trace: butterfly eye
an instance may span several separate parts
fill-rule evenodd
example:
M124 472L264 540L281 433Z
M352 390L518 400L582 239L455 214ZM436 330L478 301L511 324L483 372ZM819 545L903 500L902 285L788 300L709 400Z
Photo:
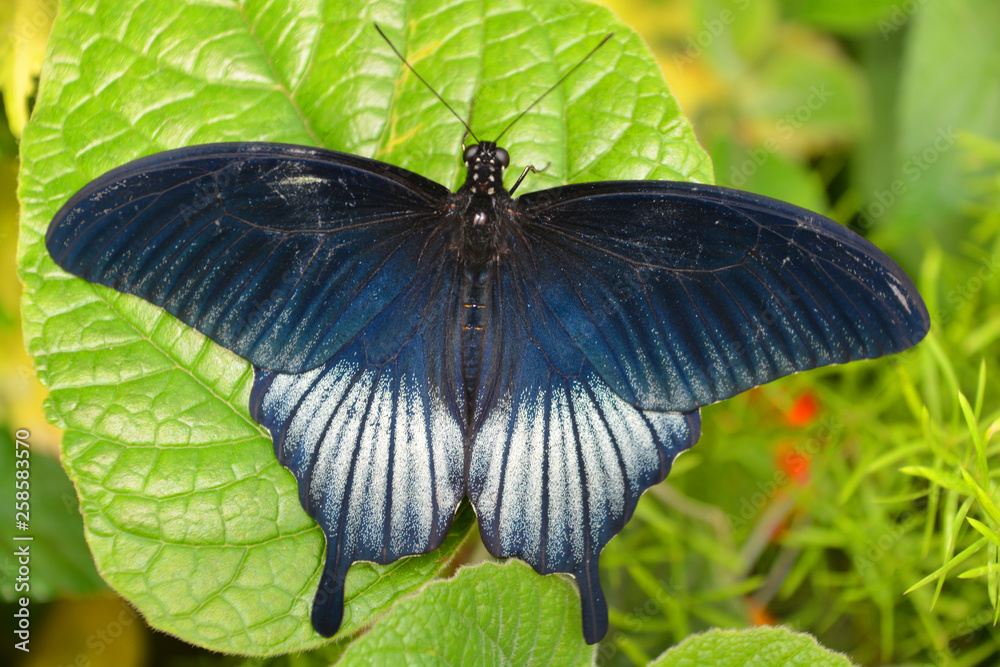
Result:
M503 168L507 168L509 165L509 155L507 151L503 148L497 147L495 151L496 160L500 163Z
M479 145L471 145L464 150L463 159L466 164L470 163L476 156L479 151Z

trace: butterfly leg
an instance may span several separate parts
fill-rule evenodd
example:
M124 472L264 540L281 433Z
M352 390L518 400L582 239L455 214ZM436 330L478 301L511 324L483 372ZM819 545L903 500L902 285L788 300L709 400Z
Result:
M526 166L518 178L513 186L508 192L511 196L529 172L536 173L540 173L546 170L552 164L548 162L544 168L537 168L533 165Z

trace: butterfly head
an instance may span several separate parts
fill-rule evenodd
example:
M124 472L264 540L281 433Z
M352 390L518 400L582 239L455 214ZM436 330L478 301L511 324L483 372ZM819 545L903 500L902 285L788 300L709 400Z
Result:
M503 173L509 164L509 153L504 149L497 146L495 142L484 141L466 148L462 156L468 171L466 183L472 193L490 196L503 191Z

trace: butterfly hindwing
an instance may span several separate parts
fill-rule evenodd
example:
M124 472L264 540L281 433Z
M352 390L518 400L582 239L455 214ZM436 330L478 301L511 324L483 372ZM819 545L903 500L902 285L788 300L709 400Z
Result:
M409 289L392 302L325 365L302 374L282 374L256 369L250 404L253 417L270 430L278 460L296 476L302 505L323 529L327 542L326 562L312 610L313 625L319 633L331 637L341 625L346 574L353 561L392 562L404 556L432 551L443 542L464 492L463 473L464 451L461 422L464 412L455 314L458 284L448 262L419 269Z
M152 155L105 174L77 193L55 216L45 240L55 262L76 276L143 297L260 367L282 372L301 372L321 365L409 284L411 273L382 270L387 265L415 266L423 245L434 230L433 223L423 224L449 194L446 188L405 170L356 156L306 147L267 143L238 143L195 146Z
M819 215L782 202L734 190L690 183L650 182L617 182L573 185L531 193L520 198L533 275L545 281L541 297L562 327L613 390L637 408L686 412L797 371L902 351L921 339L930 325L927 311L911 281L895 263L868 241Z
M574 575L580 587L585 639L593 644L607 632L607 607L598 576L598 556L605 545L628 522L643 491L665 478L675 457L696 442L701 427L698 413L641 411L629 404L607 386L547 308L536 282L529 281L518 260L511 260L492 283L488 299L490 323L483 350L484 368L480 383L468 462L467 492L477 512L481 536L490 553L498 557L517 557L529 563L540 573L562 572Z

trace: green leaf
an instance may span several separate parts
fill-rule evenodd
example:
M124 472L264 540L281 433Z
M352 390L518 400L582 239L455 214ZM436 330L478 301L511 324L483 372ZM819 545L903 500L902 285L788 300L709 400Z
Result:
M939 568L908 588L903 594L908 594L913 591L918 589L930 582L944 577L955 567L963 562L968 558L976 553L989 543L986 537L982 537L958 554L949 559Z
M812 636L777 627L761 627L742 631L715 629L699 635L691 636L650 663L650 667L699 667L705 665L719 667L849 667L852 663L844 656L822 647Z
M942 543L942 561L948 563L954 555L954 551L969 511L976 500L972 497L967 497L958 508L954 509L957 504L958 493L953 490L949 490L943 514L942 527L942 534L947 538ZM937 584L931 602L931 608L935 606L940 598L946 578L942 576L937 579ZM929 522L934 517L928 517Z
M989 470L985 441L978 424L977 414L963 393L959 391L958 396L959 404L966 421L967 426L975 449L977 469L981 480L988 480Z
M905 466L900 468L900 472L910 475L923 477L940 486L959 493L964 494L969 492L967 485L955 474L940 469L923 466Z
M324 550L323 534L301 509L293 477L276 463L268 436L247 414L251 367L148 303L69 277L54 265L43 246L44 232L54 213L77 189L109 169L146 154L192 144L231 140L279 141L315 145L383 159L453 186L460 181L462 127L397 60L370 24L375 19L424 75L484 139L496 135L611 30L616 37L504 136L514 174L529 163L549 168L527 180L525 189L604 178L651 178L711 181L711 167L643 42L602 8L567 0L516 5L506 2L321 2L274 3L254 0L226 3L167 0L74 0L63 3L53 29L36 107L22 140L20 274L25 284L25 342L50 393L48 416L66 430L62 459L79 492L89 544L103 578L141 610L151 625L214 650L262 655L298 650L322 643L307 620ZM343 633L355 632L446 567L473 520L467 510L440 551L384 567L358 563L350 573Z
M1000 565L994 563L989 565L979 567L970 569L958 574L958 578L967 579L977 578L985 575L996 574L1000 573Z
M1000 509L989 493L976 483L973 477L966 471L962 468L961 472L963 479L984 511L994 523L1000 525Z
M418 596L401 601L374 628L350 645L338 666L452 665L475 666L512 665L529 667L533 665L592 665L596 648L585 644L582 635L579 597L574 586L563 575L539 576L526 564L511 560L502 564L490 563L460 569L454 579L430 583Z

